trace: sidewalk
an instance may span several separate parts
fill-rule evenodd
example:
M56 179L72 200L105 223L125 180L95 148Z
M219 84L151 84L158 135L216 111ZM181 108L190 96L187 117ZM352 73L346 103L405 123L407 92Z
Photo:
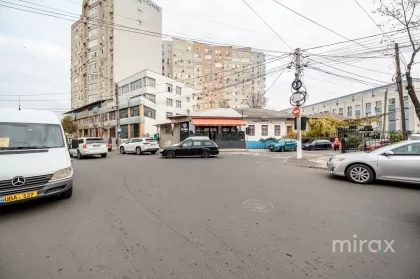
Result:
M219 152L245 152L262 153L267 153L270 151L267 149L219 149Z
M285 163L286 163L290 165L301 167L313 168L318 169L327 169L326 165L329 159L329 156L323 156L321 157L317 157L313 158L309 157L304 157L300 160L295 157L292 157L285 159Z

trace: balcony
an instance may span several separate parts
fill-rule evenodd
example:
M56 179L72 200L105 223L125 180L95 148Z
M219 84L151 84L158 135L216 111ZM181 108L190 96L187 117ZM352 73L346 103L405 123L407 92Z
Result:
M130 124L143 123L144 121L144 117L142 116L135 116L137 117L132 117L120 119L120 125L126 125Z

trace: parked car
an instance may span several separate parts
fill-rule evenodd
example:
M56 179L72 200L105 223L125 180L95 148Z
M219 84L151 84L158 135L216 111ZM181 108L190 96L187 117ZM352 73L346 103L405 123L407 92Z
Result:
M327 163L329 174L347 177L351 181L356 183L365 184L372 182L374 179L396 181L412 183L420 183L420 140L409 140L385 146L376 149L372 151L363 152L347 153L331 157Z
M71 157L77 157L78 159L82 159L86 157L99 156L103 158L107 157L108 149L107 145L104 140L105 139L94 137L85 137L83 138L73 139L70 147L69 148L69 152Z
M56 196L62 199L67 199L72 196L73 188L73 169L66 142L66 137L59 118L52 112L37 110L20 110L13 108L0 108L0 206L32 200L50 196Z
M362 150L360 151L367 150L374 150L380 147L385 146L390 144L390 140L388 139L371 139L371 140L364 142L366 143L362 143L358 146L358 150Z
M328 140L316 140L309 142L305 143L302 145L302 149L307 150L330 150L332 147L332 142Z
M276 140L275 141L270 143L267 147L267 148L271 150L271 148L273 148L275 144L281 140L283 139L278 139Z
M214 155L219 155L219 150L217 144L213 141L206 137L192 137L186 139L180 143L171 146L166 148L161 152L162 156L166 157L171 159L177 157L196 156L200 156L204 158L208 158Z
M159 149L159 145L155 139L153 138L131 138L121 145L119 149L121 154L130 153L134 153L138 155L140 155L147 152L147 153L156 154L156 153Z
M297 145L297 141L294 139L284 139L280 140L271 147L269 149L274 152L283 152L288 150L292 150L296 151Z

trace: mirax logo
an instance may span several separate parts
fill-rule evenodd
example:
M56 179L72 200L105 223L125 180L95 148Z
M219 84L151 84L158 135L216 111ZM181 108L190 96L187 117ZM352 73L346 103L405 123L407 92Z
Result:
M380 253L395 252L392 246L396 240L387 241L389 240L358 240L356 234L353 235L354 240L332 240L332 253L339 252L358 253L362 253L368 251L372 253ZM339 248L337 251L337 245Z

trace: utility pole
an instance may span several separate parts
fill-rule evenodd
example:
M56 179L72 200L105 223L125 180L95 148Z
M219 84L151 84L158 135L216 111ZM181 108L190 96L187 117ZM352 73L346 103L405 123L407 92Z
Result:
M406 129L405 112L404 101L402 85L401 70L400 66L399 47L398 43L395 43L396 66L396 80L398 92L399 94L400 108L401 126L404 138L406 138Z
M384 101L384 113L383 117L384 115L383 122L383 130L382 137L384 140L385 136L386 119L387 112L387 108L388 94L388 88L385 92Z
M299 111L299 114L296 119L297 123L297 159L302 159L302 142L301 121L301 115ZM301 49L297 48L295 53L296 57L295 68L295 81L296 83L301 82ZM303 101L299 93L295 95L296 97L294 101L296 102L296 105L299 109Z
M117 132L116 143L119 148L119 137L120 125L119 108L119 100L118 89L118 85L116 82L115 86L115 90L116 108L116 121L117 123L116 128Z

